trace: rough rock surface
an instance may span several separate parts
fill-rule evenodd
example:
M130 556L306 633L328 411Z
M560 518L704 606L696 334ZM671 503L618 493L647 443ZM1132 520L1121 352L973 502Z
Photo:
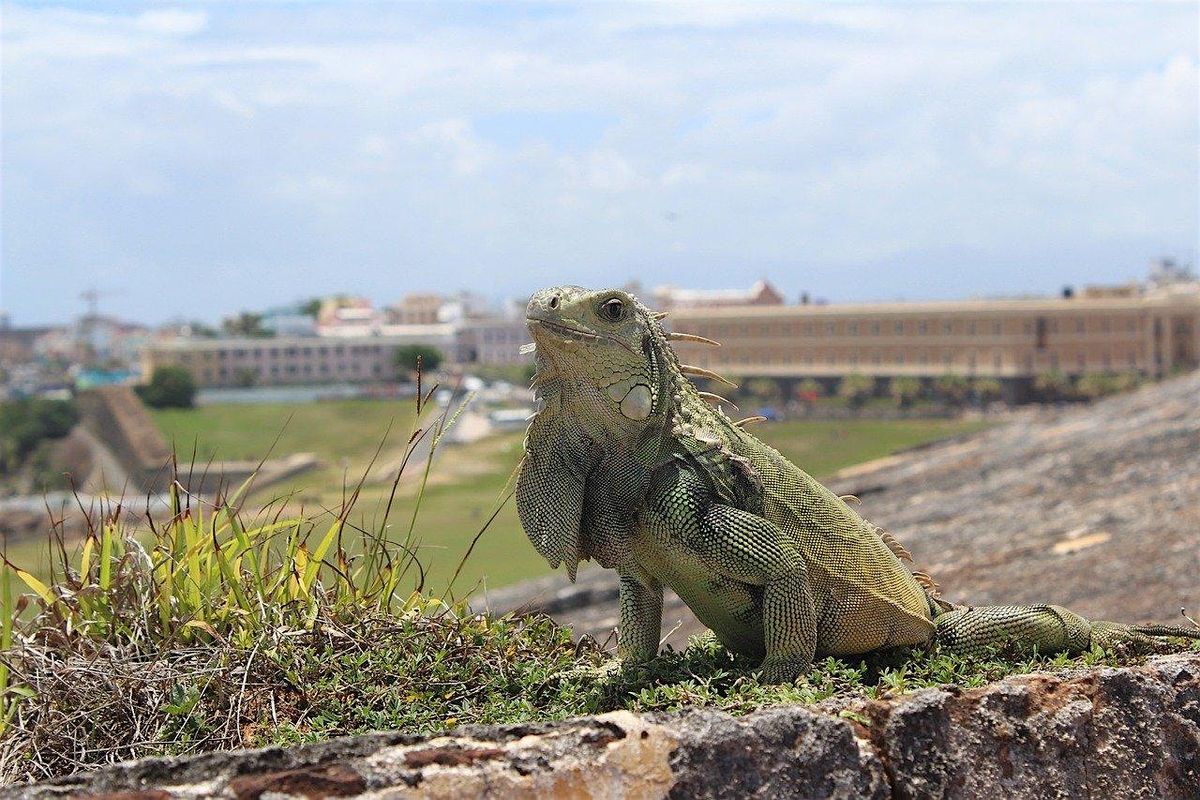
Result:
M135 762L9 792L22 800L102 796L124 800L209 797L237 798L422 797L461 798L551 796L609 798L703 797L886 798L1200 798L1200 653L1157 657L1144 666L1013 677L980 689L937 688L893 699L766 709L739 719L711 710L643 716L622 712L558 723L499 727L468 727L435 739L386 733L350 738L289 750L277 748Z
M894 534L913 554L919 568L934 576L949 601L974 604L1055 602L1091 618L1180 623L1178 608L1200 606L1200 372L1086 406L1023 410L1007 425L959 440L924 448L844 471L829 482L830 489L861 498L860 514ZM610 571L582 570L575 586L559 575L490 593L485 601L493 610L536 609L602 641L609 638L617 620L616 580ZM677 647L701 628L686 607L669 592L664 613L664 630ZM770 428L761 429L769 443Z

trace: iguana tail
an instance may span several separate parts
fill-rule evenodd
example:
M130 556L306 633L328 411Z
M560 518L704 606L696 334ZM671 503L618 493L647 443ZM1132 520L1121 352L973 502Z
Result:
M1047 652L1082 653L1094 647L1131 646L1135 649L1149 651L1161 643L1158 637L1178 637L1200 640L1200 627L1193 628L1165 625L1130 625L1107 621L1091 621L1060 606L1048 605L1026 606L985 606L973 607L955 606L942 602L936 606L932 605L936 640L944 646L965 652L980 651L995 646L1007 644Z

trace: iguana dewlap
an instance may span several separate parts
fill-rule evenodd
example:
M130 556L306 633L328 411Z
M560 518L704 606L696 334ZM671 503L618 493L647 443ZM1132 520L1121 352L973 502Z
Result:
M564 563L572 580L580 560L592 559L618 573L621 609L618 652L621 659L644 660L656 656L661 628L663 586L670 586L729 650L761 657L766 680L789 681L806 671L816 656L856 654L931 641L969 650L1012 640L1047 650L1082 651L1094 645L1125 641L1146 645L1152 636L1174 635L1200 638L1199 630L1167 626L1134 626L1087 620L1059 606L957 607L936 598L927 577L906 568L907 550L858 515L848 504L709 403L722 398L697 391L688 375L721 381L718 375L679 363L669 341L707 339L663 330L658 316L624 291L561 286L539 291L530 301L526 317L536 345L535 390L542 406L530 424L515 494L522 525L537 550L555 567Z

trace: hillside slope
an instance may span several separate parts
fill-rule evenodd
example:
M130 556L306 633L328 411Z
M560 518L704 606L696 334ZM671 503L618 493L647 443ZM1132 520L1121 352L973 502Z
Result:
M914 555L917 565L939 581L948 600L973 604L1050 602L1065 605L1087 616L1127 621L1179 621L1179 607L1200 608L1200 374L1192 374L1088 406L1023 411L1009 424L961 440L929 447L844 471L829 482L837 492L861 497L860 513L897 536ZM573 587L561 575L488 595L491 609L536 608L603 640L616 624L615 581L611 573L589 569ZM663 622L673 644L681 643L700 626L676 598L669 597Z

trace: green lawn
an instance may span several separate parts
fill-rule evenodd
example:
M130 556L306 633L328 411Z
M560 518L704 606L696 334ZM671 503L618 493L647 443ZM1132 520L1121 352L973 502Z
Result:
M266 455L277 435L281 438L273 453L280 456L298 452L312 452L324 459L359 458L370 455L383 439L390 422L393 426L390 441L402 443L408 432L414 412L413 401L341 400L300 404L229 404L205 406L193 409L152 410L153 418L169 442L174 445L181 461L196 446L198 460L260 459Z
M800 466L818 477L825 477L844 467L883 457L908 447L982 429L988 424L981 421L941 420L850 420L842 421L792 421L755 425L754 432ZM520 456L520 435L510 435L489 443L480 457L488 469L470 479L439 485L426 494L417 528L421 535L422 549L435 590L442 587L476 532L494 509L497 496ZM548 573L549 567L525 540L511 499L481 539L455 587L456 594L482 581L492 588ZM469 456L469 447L458 451L447 451L446 460Z
M887 456L903 449L953 436L982 430L991 424L983 420L928 419L892 420L855 419L851 420L803 420L766 423L751 428L753 433L777 449L802 469L818 478L824 478L845 467Z

